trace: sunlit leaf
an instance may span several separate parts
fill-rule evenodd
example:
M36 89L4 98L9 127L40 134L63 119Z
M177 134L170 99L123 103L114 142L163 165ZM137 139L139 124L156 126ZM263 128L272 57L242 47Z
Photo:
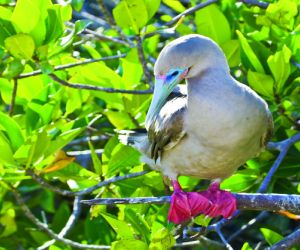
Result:
M281 240L283 237L282 235L274 231L267 228L260 228L260 230L262 233L265 239L268 243L270 246Z
M5 46L8 51L15 57L20 59L24 59L28 60L32 58L34 52L35 46L35 45L34 41L30 35L22 34L19 34L12 36L5 39Z
M203 8L196 12L195 20L197 27L197 32L202 35L207 36L211 38L219 44L221 45L223 43L231 39L231 32L229 24L226 18L217 5L212 4Z

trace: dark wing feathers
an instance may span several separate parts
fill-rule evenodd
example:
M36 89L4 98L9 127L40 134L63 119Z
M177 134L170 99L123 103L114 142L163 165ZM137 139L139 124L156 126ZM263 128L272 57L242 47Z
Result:
M186 134L183 128L184 117L186 110L186 96L180 93L173 93L169 96L167 101L160 111L160 112L152 122L149 128L148 132L148 136L151 146L151 156L156 162L159 157L163 157L163 152L172 148L177 145L177 144Z

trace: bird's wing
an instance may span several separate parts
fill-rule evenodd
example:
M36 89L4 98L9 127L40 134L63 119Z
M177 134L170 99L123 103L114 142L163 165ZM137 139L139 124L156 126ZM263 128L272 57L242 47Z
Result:
M149 128L148 132L148 136L151 147L150 156L155 162L159 157L162 158L163 156L163 152L172 148L177 145L180 141L186 134L184 130L184 117L186 112L186 108L187 100L186 95L181 92L173 92L169 97L157 116L152 122Z

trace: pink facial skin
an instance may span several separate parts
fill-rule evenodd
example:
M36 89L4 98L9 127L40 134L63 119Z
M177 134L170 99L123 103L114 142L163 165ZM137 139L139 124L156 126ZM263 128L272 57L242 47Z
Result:
M229 192L225 191L219 189L219 183L216 182L211 184L207 191L199 192L184 192L181 187L178 181L172 181L174 191L171 197L170 207L168 216L168 220L176 224L179 224L190 220L194 217L202 213L211 217L223 216L224 218L228 218L233 215L236 210L236 200L234 196Z

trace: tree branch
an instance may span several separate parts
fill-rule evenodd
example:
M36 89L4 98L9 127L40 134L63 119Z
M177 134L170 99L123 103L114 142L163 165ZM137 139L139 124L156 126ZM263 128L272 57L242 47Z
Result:
M280 241L275 244L271 247L268 249L273 250L286 250L290 249L294 246L299 246L300 242L300 229L298 229Z
M56 193L65 196L73 197L74 196L81 196L92 193L95 190L113 183L135 177L141 176L148 173L148 171L144 171L140 172L132 173L126 175L113 177L103 181L91 187L82 190L77 192L73 192L68 190L61 189L55 186L52 186L41 177L35 174L32 169L27 169L26 172L29 175L38 183L43 187Z
M15 78L13 80L14 85L13 83L13 90L11 99L11 103L9 109L9 116L12 116L14 111L15 104L17 91L18 85L18 80L19 79Z
M256 217L250 220L247 224L243 225L240 229L236 231L229 237L228 238L228 242L230 242L241 234L252 226L259 221L265 218L269 215L269 212L265 211L262 212Z
M266 9L269 5L269 3L265 2L258 1L256 0L239 0L239 1L248 5L255 6L257 6L263 9Z
M300 195L274 194L258 194L234 193L237 203L238 208L244 210L266 210L274 212L284 210L289 211L293 213L300 213ZM96 205L100 204L104 205L123 204L162 204L170 202L170 196L163 196L161 197L148 197L126 198L101 198L89 200L82 200L81 202L88 205Z
M80 196L76 196L74 200L73 207L73 211L67 222L58 235L58 236L62 237L66 236L69 232L74 226L77 220L80 215L81 211L81 204L80 202L82 197ZM55 243L55 239L46 242L36 250L42 250L46 249Z
M269 143L268 146L271 149L276 149L280 151L280 152L264 180L263 181L258 191L258 192L262 193L266 191L271 181L273 176L277 170L283 160L289 149L292 145L298 141L300 141L300 132L292 136L292 137L280 142L274 143Z
M208 1L200 3L193 7L188 9L176 16L170 21L165 24L167 26L171 26L173 25L183 16L191 15L192 14L198 10L203 8L211 4L218 2L218 0L208 0Z
M60 84L67 87L79 89L90 90L101 91L109 93L114 93L133 94L150 94L153 92L150 88L146 90L127 90L123 89L109 88L92 85L77 83L70 83L62 79L61 79L54 74L52 73L51 73L47 75L49 76L49 77Z
M102 246L94 245L82 244L62 237L53 232L51 229L49 229L47 225L39 221L35 216L30 210L24 202L20 194L16 190L12 188L11 190L18 204L26 217L33 223L41 230L48 234L48 235L54 239L72 247L82 249L110 249L110 246Z
M139 60L142 65L145 78L146 83L150 85L150 89L153 89L154 87L154 86L151 79L151 74L148 69L147 64L143 50L142 44L142 40L140 36L138 35L136 36L137 46Z
M62 70L66 69L83 65L87 64L101 61L105 61L120 58L122 58L126 56L126 54L119 54L121 55L117 55L105 57L93 59L88 59L81 61L78 62L61 65L56 66L54 67L54 71ZM30 72L21 74L16 78L20 79L34 76L39 75L44 73L40 70Z

